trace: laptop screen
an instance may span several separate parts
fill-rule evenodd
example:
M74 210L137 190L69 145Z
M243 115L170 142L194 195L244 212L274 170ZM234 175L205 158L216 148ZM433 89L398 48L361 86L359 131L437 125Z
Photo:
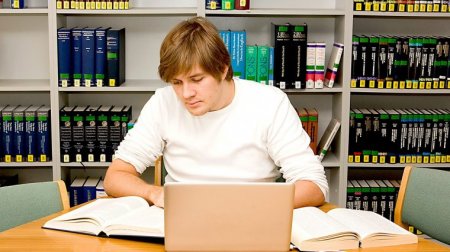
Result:
M164 187L165 193L165 251L288 251L290 242L294 191L294 184L286 183L166 183Z

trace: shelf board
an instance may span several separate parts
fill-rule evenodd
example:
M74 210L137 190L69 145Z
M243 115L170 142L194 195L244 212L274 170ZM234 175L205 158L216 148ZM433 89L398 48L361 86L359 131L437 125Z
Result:
M223 16L344 16L346 12L342 10L324 9L252 9L248 10L205 10L207 16L216 16L214 15Z
M354 17L395 17L395 18L400 17L404 17L423 18L446 18L450 17L450 13L440 12L385 12L363 11L354 11L353 13Z
M20 15L25 14L23 15L30 14L48 14L49 12L47 8L30 8L18 9L0 8L0 14L7 14Z
M79 168L88 167L92 168L96 167L103 168L107 168L112 163L110 162L81 162L83 163L76 162L73 162L69 163L61 163L61 167Z
M50 91L50 80L42 79L0 79L0 92L3 91L24 92L33 91Z
M321 163L325 168L340 167L341 165L335 153L328 153L327 154L324 158Z
M56 14L69 15L197 15L197 8L195 7L189 8L185 8L133 8L126 10L87 10L65 9L58 9Z
M389 164L369 163L349 163L348 166L350 168L356 168L354 167L361 168L371 168L375 169L380 168L403 168L409 165L419 167L443 168L445 168L450 169L450 164L448 163L423 163L403 164L399 163L395 164Z
M288 94L299 93L341 93L343 92L342 88L325 88L327 87L320 89L284 89L283 91Z
M390 94L394 95L403 94L450 94L450 89L387 89L367 88L351 88L351 93L354 94L362 93L383 94Z
M51 167L53 166L53 162L10 162L8 163L4 162L0 162L0 167L4 167L3 168L7 167L16 168L21 167L25 168L42 167Z
M68 88L59 87L59 92L153 92L157 90L155 89L161 88L167 86L163 81L159 80L127 80L121 85L117 87L66 87Z

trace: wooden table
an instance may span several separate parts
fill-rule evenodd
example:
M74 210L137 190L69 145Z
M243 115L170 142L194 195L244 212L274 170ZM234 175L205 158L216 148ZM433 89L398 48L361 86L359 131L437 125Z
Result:
M146 239L140 240L131 240L99 237L74 233L43 229L41 227L46 221L51 219L66 212L66 210L14 228L0 233L0 251L44 251L48 252L59 251L149 251L164 251L164 247L159 240ZM432 252L450 251L450 249L427 239L419 238L419 244L404 245L388 247L382 247L367 249L351 250L354 251L364 251L407 252L413 251ZM327 211L335 207L333 205L327 204L321 207L321 210Z

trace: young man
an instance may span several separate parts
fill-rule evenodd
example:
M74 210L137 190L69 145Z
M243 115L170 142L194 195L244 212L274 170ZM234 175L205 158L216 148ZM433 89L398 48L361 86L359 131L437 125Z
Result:
M215 27L204 18L196 17L180 23L169 32L161 45L159 73L162 80L170 84L170 86L157 90L144 107L136 124L119 146L113 161L106 174L104 185L108 195L117 196L137 195L158 206L163 206L164 202L163 188L147 184L139 176L148 167L152 165L159 156L163 155L165 167L168 173L165 181L246 181L251 182L274 181L282 175L287 182L295 183L295 207L319 205L323 203L328 187L323 167L309 147L310 138L302 128L297 115L286 94L277 88L259 84L255 82L233 78L230 57Z

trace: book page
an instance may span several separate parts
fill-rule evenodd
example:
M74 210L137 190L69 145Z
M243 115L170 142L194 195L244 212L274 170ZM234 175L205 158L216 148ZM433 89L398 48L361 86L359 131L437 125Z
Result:
M333 248L332 241L334 238L336 243L340 240L345 240L349 243L345 245L340 244L339 246L345 246L336 249L351 248L358 248L359 240L357 234L353 232L347 227L336 221L321 210L315 207L304 207L302 208L294 209L291 240L291 242L302 250L310 250L310 248L317 249L317 247L308 247L302 246L306 241L323 242L328 240L331 242L327 245L323 243L319 249L328 249Z
M97 235L102 226L107 223L108 220L114 219L129 212L142 207L148 208L149 206L145 200L139 197L132 196L128 197L100 199L55 218L47 222L44 227L49 228L60 229L77 232L85 232L92 233Z
M105 226L104 231L107 235L120 235L143 236L160 237L164 237L164 209L154 206L148 207L140 208L110 222Z
M330 210L327 214L351 229L358 233L361 237L362 240L369 236L375 234L382 234L405 235L409 235L410 233L387 219L373 212L367 211L349 209L339 208L335 208L337 209Z

